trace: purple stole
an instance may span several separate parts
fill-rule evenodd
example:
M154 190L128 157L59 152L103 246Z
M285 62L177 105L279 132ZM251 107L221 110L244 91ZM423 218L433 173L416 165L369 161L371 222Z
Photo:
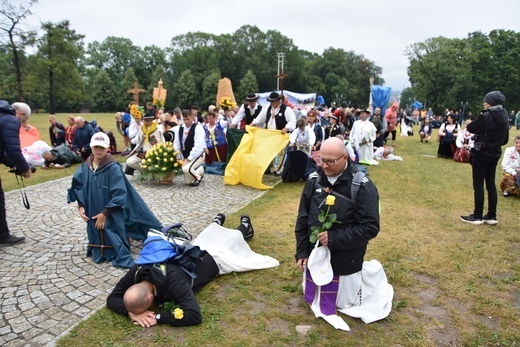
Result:
M339 276L334 275L332 281L328 284L321 286L320 295L320 311L325 315L336 315L336 303L338 294L339 284ZM316 295L317 286L314 282L311 275L309 270L306 268L306 278L304 298L307 303L312 306L314 299Z

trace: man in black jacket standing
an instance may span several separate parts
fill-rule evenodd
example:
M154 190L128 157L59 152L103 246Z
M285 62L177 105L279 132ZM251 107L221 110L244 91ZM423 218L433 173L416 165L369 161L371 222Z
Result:
M0 100L0 161L5 165L15 169L17 173L26 178L30 177L31 169L29 165L26 161L21 152L19 135L20 127L20 123L16 116L16 111L6 100ZM8 246L22 243L26 237L18 237L11 235L6 221L5 198L0 178L0 247Z
M498 196L495 181L496 167L502 153L501 146L507 144L509 136L509 124L507 111L504 109L505 97L500 91L492 91L485 95L483 105L485 110L476 119L467 126L467 130L475 135L474 143L474 147L471 151L471 156L472 174L474 194L474 213L467 216L460 216L461 220L465 222L477 225L485 223L493 225L498 223L496 214ZM488 211L486 215L483 215L484 201L484 181L488 194Z

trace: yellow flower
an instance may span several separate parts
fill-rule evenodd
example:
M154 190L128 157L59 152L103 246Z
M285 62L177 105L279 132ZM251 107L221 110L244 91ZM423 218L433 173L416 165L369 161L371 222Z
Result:
M149 166L146 165L142 165L142 169L145 169Z
M161 149L158 150L159 153L163 153L163 150Z
M164 167L163 166L162 171L166 171L167 169L168 168Z
M155 165L155 168L159 168L159 165Z
M328 195L326 199L326 200L325 204L329 206L334 206L335 202L335 196L333 195Z
M149 158L148 160L147 158L147 162L150 163L153 161Z
M182 319L184 315L183 314L183 310L179 308L175 308L173 312L174 318L177 319Z
M178 167L180 165L176 162L174 165L174 167Z
M164 162L168 162L168 159L166 158L164 158Z
M170 161L173 162L174 160L174 158L172 157L170 157Z

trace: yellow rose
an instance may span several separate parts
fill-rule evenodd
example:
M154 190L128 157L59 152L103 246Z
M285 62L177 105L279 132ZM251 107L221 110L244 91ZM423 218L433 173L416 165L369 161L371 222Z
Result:
M334 206L335 202L335 196L333 195L328 195L326 199L326 200L325 204L329 206Z
M166 171L167 169L168 168L164 167L163 166L162 171Z
M149 158L148 160L147 158L147 162L150 163L153 161Z
M159 168L159 165L155 165L155 168Z
M174 165L174 167L178 167L180 165L176 162Z
M170 157L170 161L173 162L174 160L174 158L172 157Z
M160 148L158 152L160 153L163 153L163 150L161 149Z
M145 169L149 166L146 165L142 165L142 169Z
M183 310L179 308L175 308L173 312L174 318L177 319L182 319L183 317Z
M164 158L164 162L167 162L169 160L166 158Z

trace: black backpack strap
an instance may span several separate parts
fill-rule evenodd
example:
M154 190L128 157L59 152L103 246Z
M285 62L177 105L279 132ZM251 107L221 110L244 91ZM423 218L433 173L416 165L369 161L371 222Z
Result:
M358 192L360 188L362 182L365 177L365 173L361 171L358 171L354 174L353 179L351 185L351 198L355 203L356 201Z

